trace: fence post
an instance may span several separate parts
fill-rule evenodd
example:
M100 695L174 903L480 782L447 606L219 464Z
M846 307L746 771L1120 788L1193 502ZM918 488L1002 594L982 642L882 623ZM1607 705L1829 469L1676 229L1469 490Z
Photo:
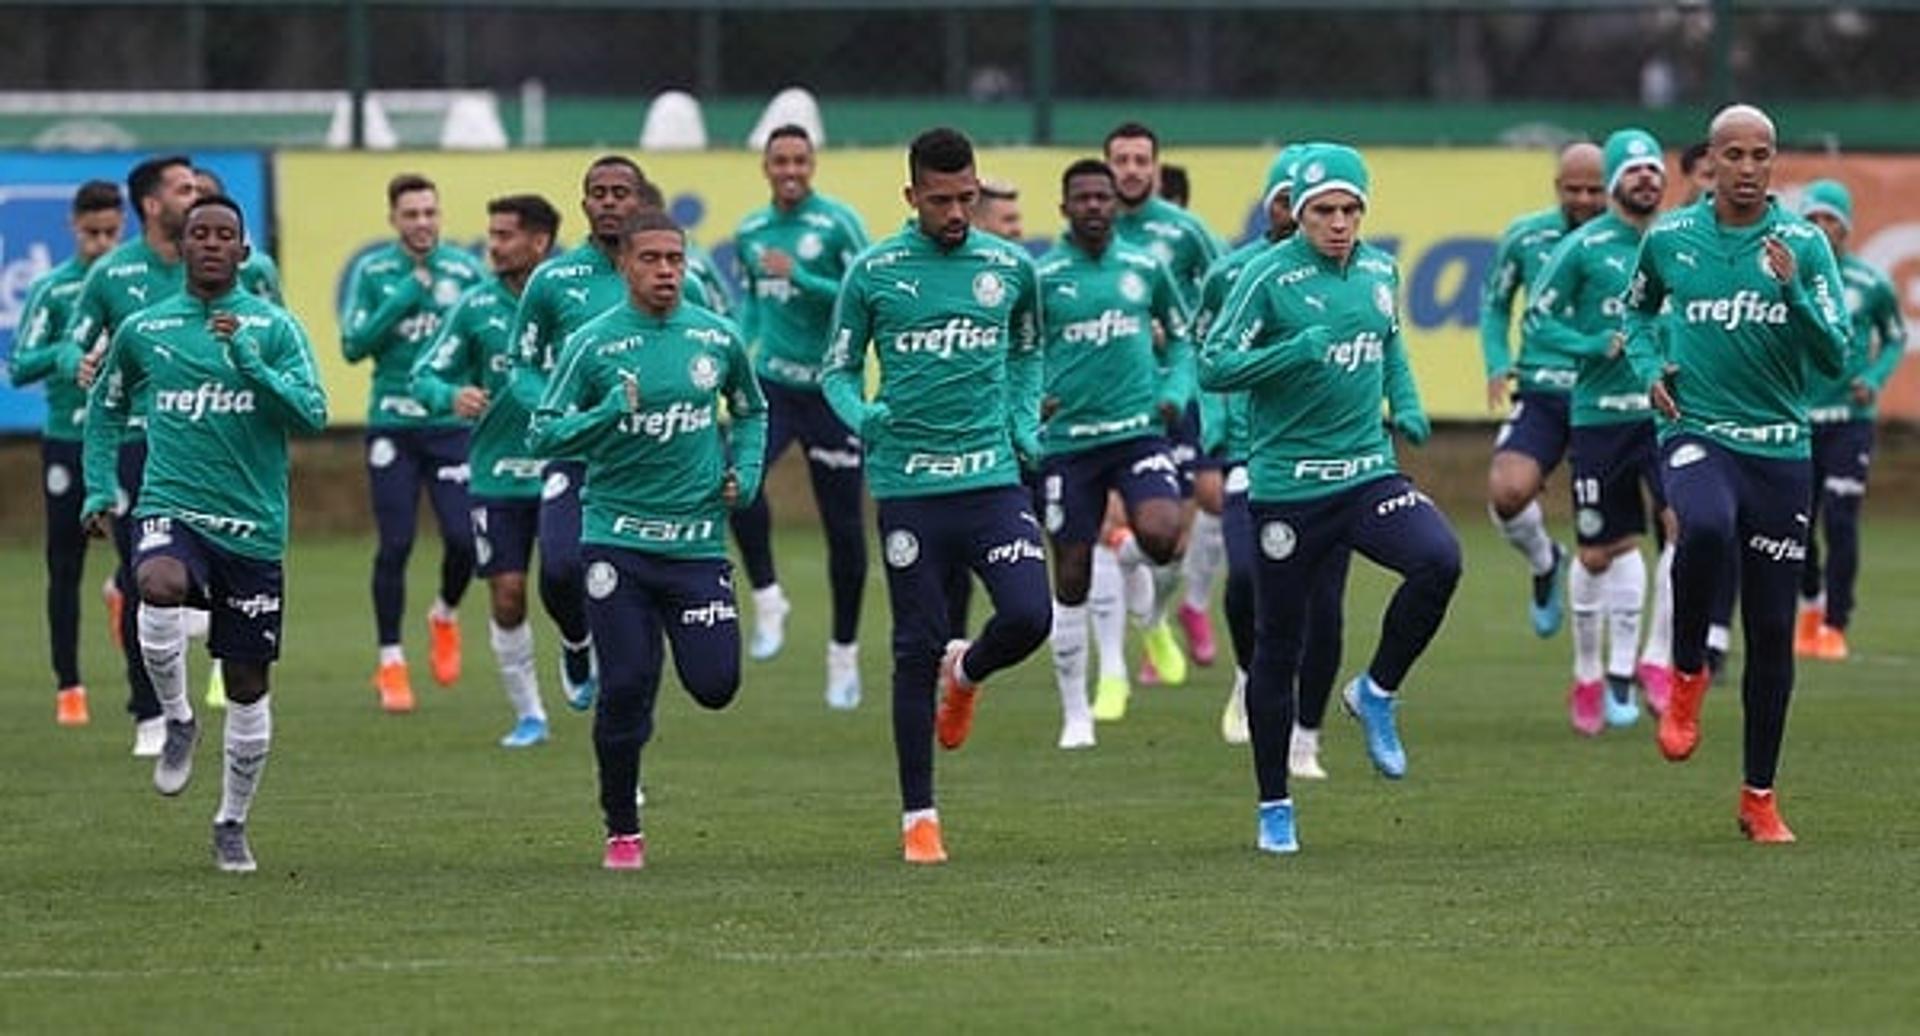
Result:
M1030 92L1033 109L1032 142L1036 145L1047 145L1053 143L1053 102L1055 59L1053 37L1053 0L1033 0L1030 39Z
M364 150L366 143L366 129L365 106L371 78L370 29L366 0L348 0L347 19L348 80L352 150Z

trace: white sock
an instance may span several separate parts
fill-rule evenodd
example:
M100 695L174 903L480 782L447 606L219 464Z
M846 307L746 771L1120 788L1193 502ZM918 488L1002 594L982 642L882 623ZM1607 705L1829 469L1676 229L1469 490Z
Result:
M1604 676L1601 659L1605 610L1604 585L1600 576L1588 570L1584 564L1576 563L1571 568L1569 579L1569 595L1572 613L1572 636L1574 648L1574 675L1577 682L1588 683L1599 681Z
M1050 642L1064 721L1070 723L1090 721L1087 687L1087 609L1085 605L1066 605L1056 601L1053 606L1053 618Z
M1617 556L1603 575L1604 589L1609 631L1609 656L1608 671L1609 675L1630 677L1634 674L1647 578L1646 563L1637 548Z
M776 582L762 588L752 590L752 597L756 616L773 612L785 612L789 607L787 599L780 584Z
M1545 528L1543 512L1537 499L1532 501L1513 518L1503 520L1490 507L1489 512L1496 526L1508 542L1526 558L1534 575L1544 575L1553 568L1552 540Z
M156 606L140 602L137 617L138 637L143 663L167 719L177 722L192 720L193 714L187 695L185 608Z
M827 657L829 669L842 668L851 670L858 668L858 651L857 642L842 643L829 641Z
M922 819L930 819L938 822L937 808L928 808L920 810L904 811L902 817L902 829L903 833L907 830L916 822Z
M1206 611L1210 606L1213 589L1225 562L1225 551L1221 517L1199 509L1196 513L1190 532L1187 551L1182 563L1182 572L1186 585L1184 603L1193 610Z
M1166 621L1170 607L1178 597L1178 590L1181 573L1179 564L1170 564L1148 566L1153 596L1148 624L1155 625Z
M379 665L384 666L392 664L405 664L405 658L402 646L398 644L380 645L378 656Z
M1716 623L1710 625L1707 635L1707 645L1709 649L1727 652L1730 646L1730 628L1725 625Z
M429 618L439 621L457 621L457 613L453 606L449 605L442 599L436 596L429 609Z
M546 720L547 716L539 693L532 625L523 620L517 627L506 628L489 618L490 644L499 668L505 693L518 718Z
M1152 623L1156 609L1154 576L1150 567L1143 564L1128 565L1124 560L1121 567L1124 578L1124 599L1127 614L1140 626L1145 627Z
M1672 600L1672 582L1671 575L1675 545L1669 541L1661 550L1654 574L1653 607L1641 660L1647 664L1666 667L1671 665Z
M1094 637L1099 655L1099 670L1101 677L1126 677L1124 647L1126 612L1123 606L1124 578L1116 553L1106 545L1096 545L1093 551L1092 573L1087 608L1091 617Z
M1317 754L1320 746L1320 730L1302 727L1296 723L1292 728L1290 744L1290 750L1295 753L1306 754Z
M196 608L186 608L185 613L185 635L192 640L206 640L210 632L211 613L207 610Z
M248 704L230 702L226 713L224 743L225 766L221 800L215 822L245 822L259 781L267 760L271 738L271 718L270 695L263 695L258 701Z
M1799 608L1803 610L1818 610L1824 612L1826 599L1824 590L1813 597L1800 596L1798 600Z

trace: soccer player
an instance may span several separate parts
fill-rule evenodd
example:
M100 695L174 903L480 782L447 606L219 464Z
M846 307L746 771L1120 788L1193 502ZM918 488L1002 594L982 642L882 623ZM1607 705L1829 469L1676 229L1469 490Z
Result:
M221 871L250 872L256 867L245 826L272 740L269 670L281 647L284 554L288 508L288 434L317 432L326 425L326 404L304 330L288 312L239 288L236 274L247 253L243 217L233 201L216 196L196 201L185 221L186 289L120 325L112 338L102 377L91 392L85 438L88 476L86 519L90 530L103 536L109 524L138 525L139 646L165 714L165 745L155 765L154 785L163 796L179 795L191 777L198 727L185 689L186 606L192 601L212 610L210 648L225 674L227 696L222 794L212 831L213 857ZM115 522L117 486L112 463L136 393L148 398L149 450L138 506Z
M1219 403L1202 409L1202 428L1211 451L1227 459L1226 498L1221 519L1229 569L1224 601L1236 663L1235 679L1222 715L1221 732L1228 744L1244 744L1250 739L1244 697L1256 650L1255 578L1258 564L1248 493L1247 461L1251 435L1246 393L1204 394ZM1338 548L1327 555L1310 591L1296 691L1297 709L1289 744L1288 769L1293 778L1324 780L1328 776L1319 755L1321 728L1343 652L1344 594L1352 551ZM1300 157L1309 145L1301 144L1284 148L1271 164L1263 196L1268 218L1267 233L1223 257L1209 272L1195 324L1195 337L1203 341L1235 284L1252 263L1298 231L1291 210L1291 195ZM1388 376L1411 376L1410 369L1403 365L1388 369ZM1397 390L1413 391L1410 381L1406 385L1388 384L1389 396Z
M1490 411L1507 406L1510 386L1512 409L1496 436L1489 472L1490 515L1501 534L1527 562L1532 577L1529 610L1530 624L1538 637L1553 637L1563 622L1562 581L1569 553L1549 536L1538 499L1545 480L1559 464L1567 448L1569 392L1577 376L1571 358L1552 351L1523 332L1519 356L1513 355L1508 342L1514 302L1533 281L1560 238L1604 210L1603 158L1599 146L1578 142L1560 152L1554 184L1558 205L1517 218L1502 235L1483 293L1480 329Z
M1827 546L1826 566L1821 567L1813 527L1809 526L1795 641L1795 655L1842 661L1850 654L1845 632L1853 610L1859 551L1859 524L1873 446L1876 400L1901 361L1907 335L1897 295L1887 276L1846 248L1852 228L1852 198L1843 183L1823 179L1808 186L1802 196L1801 213L1824 232L1837 259L1851 321L1847 365L1839 378L1812 377L1811 386L1813 521L1824 530Z
M618 154L596 158L584 173L581 206L590 234L585 242L540 264L530 277L515 312L509 341L514 344L509 387L522 407L532 413L539 404L567 336L629 297L627 284L619 268L622 228L642 211L662 211L664 197L632 160ZM591 639L585 612L584 563L581 559L581 490L585 468L577 458L547 455L539 518L540 592L544 606L562 633L562 689L569 706L579 711L591 707L597 688ZM693 281L683 279L682 291L690 303L703 304L704 296Z
M1161 165L1158 180L1158 193L1160 197L1184 209L1188 207L1191 199L1191 190L1190 181L1186 168L1175 164L1167 163Z
M1621 299L1644 233L1658 212L1666 185L1663 154L1657 140L1641 129L1622 129L1608 137L1604 150L1609 210L1564 236L1531 286L1524 334L1549 353L1572 358L1578 376L1572 391L1570 460L1578 558L1568 581L1573 616L1574 680L1568 698L1571 723L1578 733L1594 737L1606 727L1627 727L1639 719L1633 684L1638 676L1653 712L1663 711L1672 681L1666 637L1670 626L1671 547L1661 551L1654 618L1645 662L1636 663L1648 571L1638 545L1647 525L1643 485L1656 511L1665 511L1651 404L1621 352Z
M561 223L559 214L542 196L523 194L496 198L488 203L488 253L493 275L463 295L416 363L410 390L433 415L452 414L475 422L469 458L471 514L478 574L489 583L490 643L517 723L499 742L504 747L519 749L546 741L549 723L539 691L532 629L527 622L527 570L537 534L544 463L525 445L530 414L506 387L514 344L508 335L519 298L533 269L550 251ZM585 639L585 628L571 630L571 640Z
M16 388L44 381L47 413L41 434L42 476L47 533L44 556L47 574L46 606L52 663L56 679L56 722L62 726L83 726L90 722L87 693L82 681L78 656L80 593L87 543L80 526L80 506L85 490L81 445L87 394L74 382L81 356L80 347L65 337L89 267L118 244L123 229L122 194L114 183L96 180L83 184L72 198L70 221L75 254L33 282L22 307L10 368L10 380Z
M747 215L734 236L747 289L742 330L755 349L756 372L769 405L768 467L797 439L804 450L818 513L825 533L833 617L827 656L826 702L832 709L855 709L861 698L857 643L860 610L867 569L866 537L862 517L861 442L830 408L818 389L832 308L843 273L868 242L860 217L848 206L813 189L816 153L805 128L788 124L772 130L763 150L762 170L771 188L771 203ZM785 618L791 607L778 581L772 552L770 507L762 493L733 514L732 526L752 584L756 627L750 657L769 659L783 646Z
M1736 813L1742 830L1755 842L1791 842L1795 836L1780 817L1774 786L1793 678L1792 638L1796 595L1811 511L1808 367L1835 378L1845 370L1848 336L1841 278L1824 234L1768 194L1776 141L1772 120L1756 107L1734 104L1714 116L1709 134L1715 185L1711 196L1656 220L1640 250L1626 299L1627 354L1638 384L1649 387L1653 406L1668 419L1659 433L1663 473L1679 534L1674 560L1673 689L1657 735L1661 752L1673 762L1687 759L1698 744L1700 708L1710 679L1704 656L1709 613L1731 552L1739 551L1740 601L1747 653L1742 680L1745 779Z
M1166 266L1149 252L1116 240L1113 225L1118 200L1113 173L1101 160L1085 159L1069 165L1062 178L1062 208L1069 230L1036 265L1046 318L1043 335L1044 374L1040 444L1044 460L1044 525L1053 545L1055 594L1050 639L1064 717L1058 745L1065 750L1095 745L1094 719L1117 720L1125 714L1127 686L1104 683L1091 710L1087 698L1087 600L1092 568L1092 547L1100 538L1110 492L1119 494L1136 546L1155 565L1172 561L1179 542L1180 486L1164 430L1182 415L1192 394L1192 366L1185 310ZM1165 329L1157 347L1155 325Z
M955 129L935 128L916 136L909 151L906 201L916 211L913 223L864 252L848 272L837 301L822 387L830 406L865 443L869 484L876 500L894 625L893 728L903 806L903 854L909 863L934 864L947 859L934 800L932 746L935 730L944 749L958 749L967 738L983 681L1035 651L1048 634L1050 611L1044 551L1018 470L1037 459L1041 364L1038 336L1040 306L1032 262L1021 247L971 228L969 218L978 193L971 142ZM969 569L985 584L995 610L977 641L951 640L945 589L959 569ZM865 398L865 361L870 341L881 373L876 399Z
M252 247L250 242L249 252L239 271L239 281L242 288L277 305L284 305L278 268L271 256L263 249ZM223 182L214 171L204 168L195 168L193 172L198 197L225 196L226 192Z
M973 227L1017 243L1024 239L1024 231L1017 186L1005 181L990 178L980 180L978 196L974 206L972 219Z
M374 365L367 420L367 467L378 540L371 581L378 642L378 665L373 681L385 712L406 714L415 704L401 637L407 564L415 537L419 496L424 489L434 512L443 544L439 591L428 612L433 678L444 687L457 682L461 669L461 640L456 611L473 573L475 559L467 496L469 427L455 414L433 415L409 392L412 368L459 297L485 277L471 253L440 241L441 216L436 185L422 175L401 173L387 183L388 219L397 239L359 257L349 270L340 321L343 353L349 364L372 358Z
M1382 634L1370 667L1344 689L1344 706L1361 722L1375 769L1389 778L1403 777L1407 767L1394 716L1405 677L1442 622L1462 568L1458 543L1441 512L1398 471L1380 403L1388 399L1394 427L1417 443L1429 431L1410 378L1392 370L1407 364L1397 316L1398 271L1390 255L1359 240L1369 189L1368 172L1359 153L1341 145L1314 145L1301 153L1290 205L1301 232L1273 247L1243 273L1200 353L1199 382L1204 390L1248 392L1252 433L1250 499L1259 553L1257 643L1247 702L1259 796L1257 846L1268 853L1298 851L1293 804L1288 793L1288 759L1309 597L1331 553L1353 549L1404 577L1384 615Z
M1209 666L1217 654L1208 610L1213 582L1226 563L1219 516L1224 502L1223 473L1218 458L1207 457L1200 448L1198 407L1190 406L1174 436L1174 455L1197 507L1189 519L1181 573L1166 565L1152 570L1156 584L1143 639L1147 658L1141 674L1142 683L1183 684L1188 665L1164 617L1178 576L1185 575L1187 588L1177 613L1195 663ZM1130 121L1113 128L1104 139L1104 157L1116 174L1121 210L1115 229L1120 240L1148 250L1169 267L1188 312L1196 308L1207 270L1219 256L1215 238L1196 216L1156 194L1160 172L1158 138L1150 128ZM1141 595L1133 593L1133 603L1138 606Z
M601 685L593 732L607 836L603 867L628 871L645 866L645 843L636 802L642 750L652 734L654 705L664 661L663 631L683 685L704 708L723 709L739 689L739 630L726 551L726 513L758 492L765 452L766 410L744 344L728 320L683 301L684 233L664 212L648 209L615 230L629 296L570 335L531 426L530 443L541 454L582 458L587 482L582 533L587 612L599 660ZM731 421L725 433L718 414L723 403Z
M81 289L66 336L61 372L80 355L73 372L77 386L90 391L113 333L133 314L180 292L184 279L179 250L186 212L198 197L190 159L181 155L149 158L135 165L127 177L127 193L140 219L141 233L94 262ZM113 523L113 540L118 558L113 595L109 595L109 620L118 630L130 692L127 707L135 722L134 756L157 757L165 738L165 723L140 653L135 611L122 605L134 598L133 565L134 549L129 522ZM116 474L125 503L119 510L123 516L136 506L147 452L143 398L133 399L135 411L123 425L121 446L115 459Z

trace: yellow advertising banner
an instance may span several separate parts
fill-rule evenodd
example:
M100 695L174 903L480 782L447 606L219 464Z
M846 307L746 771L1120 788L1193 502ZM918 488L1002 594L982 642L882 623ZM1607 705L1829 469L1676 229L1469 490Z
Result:
M1403 321L1423 397L1431 414L1439 418L1487 419L1477 326L1482 283L1500 231L1517 215L1553 204L1550 154L1489 149L1380 149L1369 152L1374 193L1363 236L1401 258ZM311 332L337 423L363 421L369 373L346 365L339 348L337 309L347 265L362 251L392 237L386 222L385 184L396 172L422 172L439 184L447 240L480 249L488 198L527 191L545 194L566 216L561 237L572 242L583 232L579 204L583 171L598 154L579 150L489 154L431 153L352 154L284 152L275 157L278 240L288 302ZM742 217L768 199L757 156L747 152L636 155L648 176L666 190L673 213L725 269L731 263L731 234ZM1189 169L1196 213L1228 243L1246 239L1258 224L1258 199L1272 152L1258 149L1186 149L1162 156ZM906 218L904 149L823 151L815 186L857 208L874 237L892 231ZM1059 173L1083 152L1064 149L988 149L979 153L979 171L1018 186L1027 236L1037 248L1060 231ZM1891 179L1909 170L1873 170Z

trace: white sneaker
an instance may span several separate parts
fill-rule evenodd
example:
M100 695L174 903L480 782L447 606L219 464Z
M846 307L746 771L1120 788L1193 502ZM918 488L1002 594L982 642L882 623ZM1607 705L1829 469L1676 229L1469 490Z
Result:
M1245 707L1246 677L1244 671L1236 672L1236 677L1221 716L1220 730L1223 740L1230 745L1245 745L1251 740Z
M754 628L749 653L753 661L766 661L776 656L784 646L785 624L792 607L778 583L752 592L754 607Z
M844 711L856 709L860 704L862 692L858 662L857 644L841 644L830 641L827 650L827 683L825 693L826 702L829 708Z
M1319 732L1295 727L1291 738L1288 763L1290 777L1313 780L1325 780L1329 776L1319 761Z
M1079 718L1066 720L1058 739L1057 746L1064 750L1072 750L1096 747L1095 725L1090 714Z
M150 719L137 721L135 727L135 736L131 754L135 757L146 758L156 758L160 755L166 739L166 721L164 716L157 716Z

